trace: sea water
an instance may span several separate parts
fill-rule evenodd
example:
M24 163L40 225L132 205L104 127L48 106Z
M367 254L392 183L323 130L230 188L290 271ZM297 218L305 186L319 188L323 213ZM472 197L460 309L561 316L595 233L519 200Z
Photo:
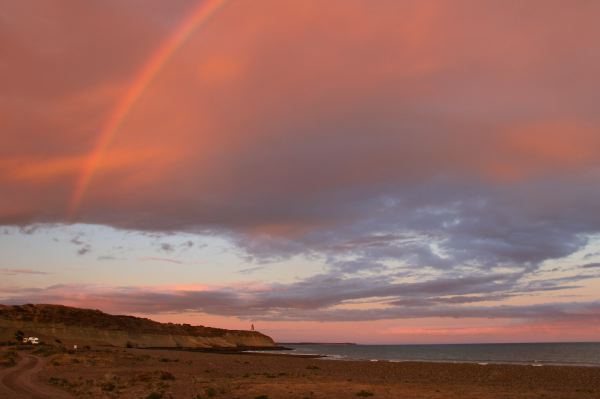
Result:
M427 345L366 345L344 344L282 344L292 350L281 353L301 355L320 355L330 359L347 360L394 361L462 362L483 363L500 363L546 365L600 366L600 343L504 343L500 344L449 344Z

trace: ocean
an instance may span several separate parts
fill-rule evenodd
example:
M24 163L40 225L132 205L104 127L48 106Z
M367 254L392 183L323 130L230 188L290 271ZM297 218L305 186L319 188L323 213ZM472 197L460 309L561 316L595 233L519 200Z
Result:
M479 363L500 363L542 365L600 366L600 343L511 343L507 344L450 344L428 345L365 345L343 344L282 344L292 351L277 351L280 353L302 355L321 355L328 359L343 360L392 361L466 362Z

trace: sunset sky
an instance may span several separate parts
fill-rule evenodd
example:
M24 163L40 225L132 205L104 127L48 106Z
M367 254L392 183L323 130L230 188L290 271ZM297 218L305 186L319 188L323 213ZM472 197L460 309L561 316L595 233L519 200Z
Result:
M482 1L478 0L0 0L0 304L56 303L169 321L248 330L251 323L278 341L350 341L364 343L418 343L600 340L600 2L589 0Z

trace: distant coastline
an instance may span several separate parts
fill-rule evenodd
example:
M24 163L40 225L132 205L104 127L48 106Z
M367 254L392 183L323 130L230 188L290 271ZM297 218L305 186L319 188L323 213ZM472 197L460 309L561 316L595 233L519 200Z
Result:
M340 343L320 342L278 342L277 345L285 346L286 345L322 345L343 346L354 346L358 345L357 343L345 342Z
M527 343L511 344L507 343L497 344L431 344L409 345L370 345L352 344L304 343L298 344L286 343L285 346L293 349L289 354L300 355L308 354L322 356L328 359L339 360L405 362L424 362L502 364L516 364L540 366L545 365L586 366L600 367L600 343Z

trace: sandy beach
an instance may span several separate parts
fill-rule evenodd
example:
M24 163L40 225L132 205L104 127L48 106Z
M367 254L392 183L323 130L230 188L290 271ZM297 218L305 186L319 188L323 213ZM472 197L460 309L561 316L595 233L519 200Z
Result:
M406 362L400 363L353 361L341 361L262 354L226 354L163 350L121 349L93 348L75 353L54 354L44 359L45 367L37 374L37 382L67 391L75 397L96 398L252 398L270 399L281 398L353 398L362 397L387 398L600 398L600 368L588 367L493 365Z

